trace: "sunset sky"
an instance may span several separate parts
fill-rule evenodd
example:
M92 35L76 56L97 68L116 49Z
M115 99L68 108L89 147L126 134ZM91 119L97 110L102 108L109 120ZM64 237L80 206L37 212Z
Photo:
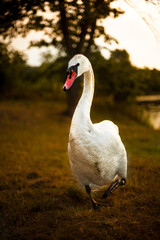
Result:
M160 12L158 12L158 8L151 4L146 4L144 0L137 0L131 1L135 3L138 1L138 12L133 8L128 5L124 0L119 0L115 2L114 1L113 6L120 7L126 13L115 19L110 17L103 21L104 27L105 25L106 32L118 40L119 44L114 44L110 45L103 43L101 39L97 40L98 44L102 46L107 47L112 50L116 48L125 49L128 51L132 64L139 67L143 67L156 68L160 70ZM28 64L35 66L41 65L41 53L45 51L45 48L40 49L36 48L27 49L30 40L34 40L39 39L43 36L42 32L36 33L32 31L25 39L19 37L14 40L12 44L16 49L24 51L28 56ZM103 55L107 58L109 54L108 50L102 50ZM146 18L146 20L150 22L150 27L147 25L140 15ZM52 52L53 56L57 54L53 47L50 47L50 51Z

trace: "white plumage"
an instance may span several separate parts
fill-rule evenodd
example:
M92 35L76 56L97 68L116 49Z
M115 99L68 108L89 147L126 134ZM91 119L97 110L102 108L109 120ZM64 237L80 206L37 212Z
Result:
M123 179L123 181L121 180L116 181L117 184L112 184L110 190L109 194L107 192L107 196L119 186L125 184L125 180L127 173L127 160L126 151L124 146L119 135L118 127L112 122L107 120L99 123L93 124L90 118L90 110L94 92L94 76L93 72L92 67L89 61L85 56L78 54L73 57L69 62L68 69L68 77L66 82L64 86L64 90L70 88L76 78L82 74L84 74L84 83L83 92L75 111L72 120L70 130L68 147L68 151L70 163L73 170L75 174L78 178L81 183L86 187L86 190L90 197L94 208L97 207L97 203L95 201L91 196L90 188L97 188L111 183L114 179L119 178Z

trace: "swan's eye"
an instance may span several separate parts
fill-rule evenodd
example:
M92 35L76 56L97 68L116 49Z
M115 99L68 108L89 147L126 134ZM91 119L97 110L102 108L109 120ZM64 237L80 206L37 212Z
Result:
M76 73L77 76L78 72L78 66L80 65L78 62L77 64L70 67L67 71L67 77L69 74L69 80L71 77L72 71Z

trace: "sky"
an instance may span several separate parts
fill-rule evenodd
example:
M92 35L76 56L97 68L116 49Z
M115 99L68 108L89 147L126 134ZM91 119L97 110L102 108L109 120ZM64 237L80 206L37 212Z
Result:
M112 7L119 7L126 12L115 19L110 17L103 21L104 27L105 25L106 32L118 40L119 44L114 44L110 45L103 42L102 39L98 39L97 42L100 46L108 48L112 50L116 48L122 49L126 49L130 56L130 59L132 64L141 68L146 67L151 68L149 69L155 68L160 70L160 11L152 4L146 4L144 0L135 0L131 2L137 3L138 8L134 8L130 6L123 0L119 0L112 3ZM32 40L37 40L43 37L43 33L31 31L26 38L19 37L13 40L12 45L15 49L23 51L27 54L28 58L28 64L34 66L40 66L42 59L42 53L46 51L46 47L40 48L34 48L28 49L29 41ZM109 56L109 51L103 48L102 53L107 59ZM56 54L56 50L52 47L49 48L54 57ZM145 20L150 23L150 27L146 24ZM145 22L143 19L144 16Z

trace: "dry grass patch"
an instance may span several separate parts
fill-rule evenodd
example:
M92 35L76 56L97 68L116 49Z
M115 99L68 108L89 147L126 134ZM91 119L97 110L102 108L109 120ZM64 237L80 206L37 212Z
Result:
M97 122L106 118L107 114L119 126L121 135L127 149L128 155L128 177L126 186L120 188L115 192L106 200L101 199L104 189L94 193L96 200L102 204L100 211L92 211L88 197L84 190L80 187L77 181L71 172L68 160L67 151L67 145L70 119L61 114L65 108L65 104L58 102L45 101L37 102L31 102L2 101L0 104L0 172L0 240L49 240L53 239L62 240L67 239L88 240L103 239L107 240L118 239L159 239L159 227L160 197L159 193L160 185L159 173L160 167L160 155L159 132L140 124L129 118L110 111L105 106L98 108L93 108L92 115L93 121Z

